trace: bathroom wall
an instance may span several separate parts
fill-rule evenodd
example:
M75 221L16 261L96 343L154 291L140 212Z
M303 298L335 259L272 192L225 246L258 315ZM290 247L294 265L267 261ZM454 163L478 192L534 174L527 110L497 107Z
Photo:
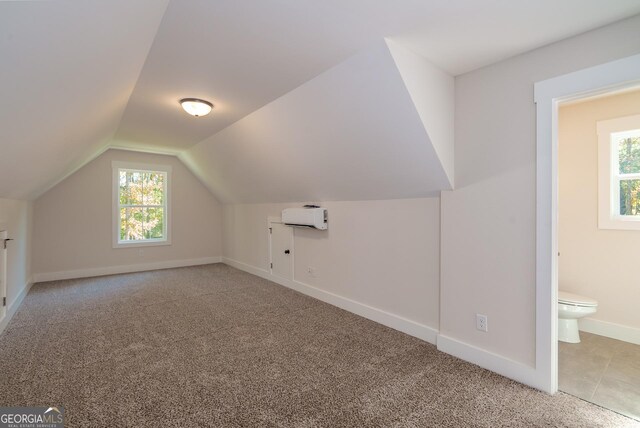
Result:
M559 111L559 252L559 289L594 298L599 302L598 312L589 319L580 320L581 329L607 335L624 334L634 334L629 329L637 329L636 334L640 339L640 312L637 307L640 297L640 283L638 279L638 256L640 248L640 231L598 229L598 139L595 122L640 113L640 89L632 92L562 106Z

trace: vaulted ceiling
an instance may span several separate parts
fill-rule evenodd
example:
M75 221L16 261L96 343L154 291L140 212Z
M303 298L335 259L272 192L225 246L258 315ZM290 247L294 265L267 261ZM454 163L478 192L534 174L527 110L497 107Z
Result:
M318 199L400 197L452 185L446 134L440 118L432 119L433 109L420 93L423 82L408 71L422 61L454 76L560 39L639 13L638 0L539 0L532 2L505 0L400 0L376 3L369 0L267 0L248 2L233 0L0 1L0 198L34 198L109 146L177 154L191 165L223 201L272 202L287 198L314 199L313 193L284 188L277 170L304 175L306 165L332 171L334 178L317 187ZM305 135L288 118L289 114L312 126L315 109L314 102L291 102L309 91L309 97L320 88L327 97L326 126L333 129L333 140L343 142L343 166L329 165L337 157L318 154L319 138L328 134L314 134L316 151L307 145L296 166L286 166L287 156L274 157L260 180L272 180L281 190L254 192L255 183L240 173L254 167L254 148L258 141L295 148L290 137L300 140ZM397 108L394 122L380 110L363 108L366 92L348 89L348 65L371 54L377 68L369 78L384 78L386 88L397 88L384 99ZM378 158L369 152L369 170L380 169L386 155L386 172L370 175L364 169L357 177L363 184L344 192L337 187L369 147L364 142L375 132ZM178 100L184 97L202 97L216 104L212 115L192 118L179 109ZM429 164L431 175L406 167L403 160L432 157L440 164ZM330 104L340 92L356 108L331 115ZM253 129L265 131L265 135L239 143L235 136ZM269 118L268 130L252 125L258 117ZM233 168L220 160L223 152L234 162ZM332 84L331 72L341 76ZM397 124L406 123L404 135Z
M418 56L393 43L382 41L358 53L184 152L181 157L223 203L238 203L384 199L432 196L442 189L451 189L453 184L453 157L454 79Z

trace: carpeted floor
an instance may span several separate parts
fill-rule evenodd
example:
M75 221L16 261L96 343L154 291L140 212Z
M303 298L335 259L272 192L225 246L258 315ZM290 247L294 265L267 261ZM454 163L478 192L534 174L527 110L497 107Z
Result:
M36 284L0 339L0 405L63 405L67 416L67 426L116 427L448 427L640 427L636 422L565 394L549 396L437 351L432 345L230 267L223 264Z

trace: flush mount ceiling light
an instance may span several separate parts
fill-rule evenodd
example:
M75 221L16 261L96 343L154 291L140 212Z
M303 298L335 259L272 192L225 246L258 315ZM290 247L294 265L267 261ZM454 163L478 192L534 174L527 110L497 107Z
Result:
M213 104L207 101L195 98L185 98L180 100L180 105L181 103L183 109L189 114L196 117L203 116L207 115L213 108Z

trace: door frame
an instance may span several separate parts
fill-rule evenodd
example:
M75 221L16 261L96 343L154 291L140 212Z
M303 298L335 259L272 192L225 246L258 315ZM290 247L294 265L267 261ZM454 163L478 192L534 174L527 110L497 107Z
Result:
M292 281L294 281L295 267L295 251L294 247L295 235L295 228L291 227L290 256L291 263L290 264L290 278L283 278L273 273L273 265L272 242L272 232L271 234L273 224L279 224L284 225L280 217L268 217L267 222L267 229L269 249L269 272L271 276L275 276L281 279Z
M4 303L8 304L8 294L7 296L8 288L7 280L8 276L8 266L7 249L5 249L5 241L8 237L8 231L4 229L0 229L0 266L2 266L2 269L0 269L0 299L4 299L4 301L0 301L0 323L2 323L7 315L7 311L8 307Z
M536 387L554 395L558 389L557 301L558 285L558 225L558 107L561 102L597 95L616 90L620 90L640 84L640 54L638 54L582 70L535 83L534 88L534 100L536 104L536 298Z

